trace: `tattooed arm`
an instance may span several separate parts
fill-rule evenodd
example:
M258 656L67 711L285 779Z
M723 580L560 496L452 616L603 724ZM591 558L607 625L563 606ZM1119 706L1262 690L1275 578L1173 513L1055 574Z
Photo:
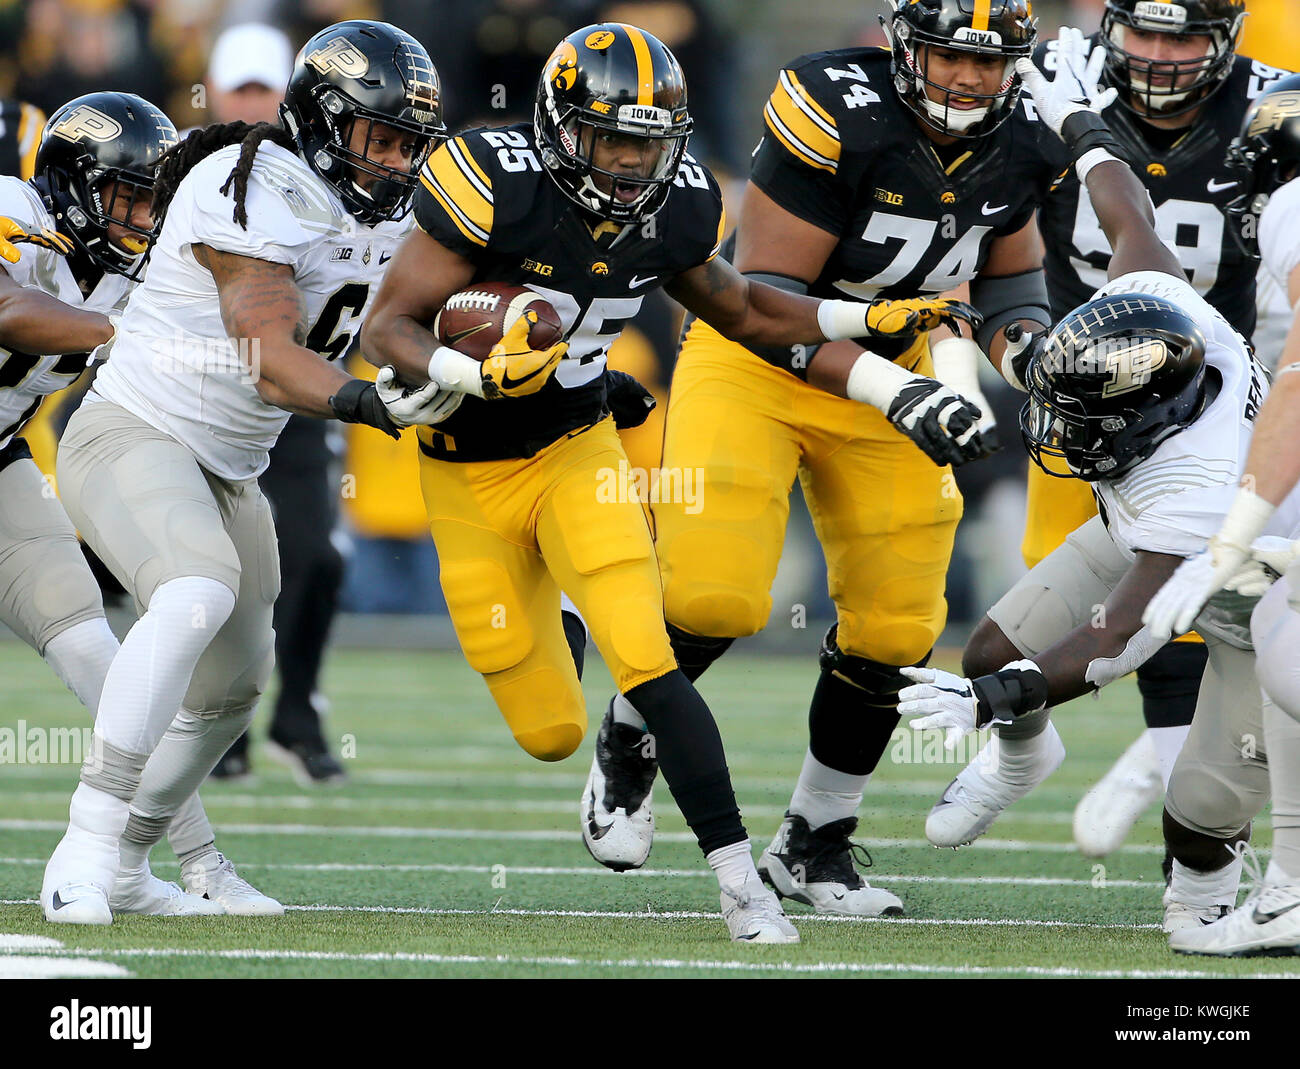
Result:
M307 328L303 298L295 282L292 266L218 251L202 245L194 245L195 259L213 274L218 289L222 319L229 338L256 340L258 364L251 371L259 397L268 404L306 415L328 418L337 415L328 400L352 379L343 371L304 346Z

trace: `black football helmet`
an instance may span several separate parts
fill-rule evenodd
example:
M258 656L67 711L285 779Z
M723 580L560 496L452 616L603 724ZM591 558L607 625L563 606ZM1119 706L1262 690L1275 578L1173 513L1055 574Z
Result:
M1245 114L1240 132L1229 147L1226 158L1228 170L1238 180L1239 194L1226 208L1234 236L1248 255L1258 258L1258 219L1272 193L1281 185L1300 175L1300 75L1292 75L1275 82L1255 100Z
M128 221L134 204L142 198L147 202L152 196L155 163L178 139L176 128L162 111L137 95L118 92L96 92L73 99L54 112L43 130L34 165L33 181L60 229L80 252L105 271L136 279L142 270L158 228L142 229ZM108 226L117 225L128 232L123 248L109 239ZM115 210L126 219L113 218Z
M427 51L414 37L387 23L356 19L329 26L308 40L297 56L280 112L282 123L298 143L300 154L312 169L337 192L351 213L366 225L406 215L418 180L419 169L432 148L446 136L439 75ZM390 167L369 158L369 138L360 154L349 148L355 123L380 123L414 135L416 141L410 171ZM355 180L355 170L378 179L365 191Z
M1245 0L1106 0L1100 38L1107 57L1102 82L1118 89L1118 101L1135 114L1170 118L1197 107L1213 94L1230 73L1246 10ZM1153 61L1133 55L1125 48L1125 36L1132 30L1181 36L1206 35L1211 41L1204 56L1188 61ZM1189 75L1196 75L1192 83L1177 89L1177 79ZM1169 81L1166 85L1153 85L1153 77Z
M692 124L688 109L686 83L680 65L669 49L652 35L631 25L608 23L584 27L563 39L546 63L538 86L534 117L535 133L544 166L564 194L573 202L600 217L619 223L639 222L652 216L666 201L686 147ZM597 138L607 134L636 140L645 146L642 171L632 174L603 169L592 162ZM609 180L611 189L606 192L596 181L597 174Z
M952 137L973 138L989 134L1012 115L1023 86L1013 64L1018 57L1031 55L1037 39L1036 24L1028 0L894 0L897 7L890 18L879 17L892 48L894 87L903 101L927 126ZM951 108L949 87L928 78L930 47L1004 58L1003 78L996 93L974 96L980 106L966 109ZM942 104L931 99L925 90L931 86L939 92Z
M1147 294L1121 293L1093 299L1073 310L1056 325L1029 363L1024 378L1030 396L1020 412L1020 428L1029 454L1048 475L1094 480L1119 478L1152 454L1160 444L1198 418L1205 400L1205 337L1190 316L1170 301ZM1048 458L1064 459L1068 473L1048 463Z

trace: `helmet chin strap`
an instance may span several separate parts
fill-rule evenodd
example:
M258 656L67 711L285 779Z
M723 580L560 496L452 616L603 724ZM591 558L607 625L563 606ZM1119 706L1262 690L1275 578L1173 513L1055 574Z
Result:
M967 109L957 109L934 102L922 90L922 103L928 114L938 123L953 131L963 133L987 117L990 110L989 106Z

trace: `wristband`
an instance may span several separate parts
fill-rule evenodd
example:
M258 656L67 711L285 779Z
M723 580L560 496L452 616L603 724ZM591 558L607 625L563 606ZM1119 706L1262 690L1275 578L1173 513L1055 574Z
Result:
M870 404L886 414L899 390L918 376L869 351L864 351L858 358L849 372L846 384L846 395L849 399ZM823 302L823 304L849 302Z
M932 345L931 350L935 378L950 389L968 399L981 394L978 379L978 364L984 353L975 341L964 338L953 337L944 339Z
M1034 661L1021 660L1010 663L1000 670L972 681L972 688L977 704L976 726L981 728L993 724L1010 724L1017 717L1045 708L1048 695L1047 681Z
M1278 507L1244 486L1239 488L1230 508L1213 540L1243 549L1248 553L1253 542L1260 534Z
M867 311L870 305L864 303L832 299L820 301L817 311L818 326L827 341L845 340L868 336L869 332L866 320Z
M438 383L441 388L483 398L481 367L479 363L462 353L449 347L439 346L430 357L427 371L430 381Z
M1075 164L1075 170L1080 182L1085 184L1088 175L1095 166L1108 162L1123 162L1106 149L1099 147L1090 149L1081 156Z

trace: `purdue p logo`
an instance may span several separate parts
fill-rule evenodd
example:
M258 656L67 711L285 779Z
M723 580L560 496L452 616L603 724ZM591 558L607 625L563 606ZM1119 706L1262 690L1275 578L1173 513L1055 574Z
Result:
M333 71L350 78L359 78L365 75L369 68L368 61L363 53L347 40L341 37L336 38L306 57L306 61L323 74Z
M92 107L83 105L77 107L54 127L52 133L71 141L76 141L83 137L102 143L110 142L122 134L124 128L115 119Z

